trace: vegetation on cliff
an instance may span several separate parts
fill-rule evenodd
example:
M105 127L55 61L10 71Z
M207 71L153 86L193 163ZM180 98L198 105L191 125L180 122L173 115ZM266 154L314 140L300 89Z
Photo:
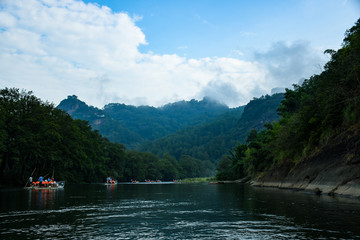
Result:
M295 84L293 90L287 89L283 101L278 109L281 119L271 124L266 124L266 129L260 132L252 131L245 142L236 146L218 166L217 178L222 180L235 179L247 176L255 176L279 164L295 164L305 157L319 150L339 134L354 126L359 124L360 116L360 18L353 27L346 32L342 47L337 51L326 49L325 53L331 55L331 60L326 64L322 73L305 80L301 86Z

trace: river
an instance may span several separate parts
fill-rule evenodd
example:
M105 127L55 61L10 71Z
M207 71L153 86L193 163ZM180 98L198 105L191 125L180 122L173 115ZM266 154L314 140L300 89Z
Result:
M159 184L120 184L113 186L106 186L102 184L89 184L67 185L63 190L29 190L17 188L0 189L0 239L187 239L360 239L360 201L355 199L338 198L301 193L292 191L263 188L257 188L244 184L224 184L220 185L202 184Z

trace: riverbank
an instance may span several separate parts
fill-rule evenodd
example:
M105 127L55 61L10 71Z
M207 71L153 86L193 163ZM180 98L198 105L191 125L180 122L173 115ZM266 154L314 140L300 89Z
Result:
M289 189L308 192L312 192L318 194L327 194L333 196L340 196L356 198L360 199L360 133L359 129L354 129L338 136L334 139L322 149L295 165L289 163L280 165L266 173L258 179L250 181L251 185L259 187L273 187L283 189Z
M200 178L188 178L177 181L180 183L208 183L216 180L215 179L214 177L204 177Z

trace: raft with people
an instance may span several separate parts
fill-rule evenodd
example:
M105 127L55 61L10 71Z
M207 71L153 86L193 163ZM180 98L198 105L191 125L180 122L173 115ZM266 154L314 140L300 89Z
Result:
M112 177L107 177L105 184L106 185L113 185L117 184L117 181L111 178Z
M47 174L43 177L44 176L40 176L37 181L35 180L33 180L33 174L35 173L36 169L37 168L35 168L28 179L28 180L25 185L25 189L63 189L65 185L65 181L55 181L54 176L54 169L53 171L51 179L50 177L46 178L48 174Z
M56 181L52 178L44 179L41 175L37 181L27 181L31 184L27 187L24 188L31 189L63 189L65 185L65 181ZM32 180L31 178L30 180Z

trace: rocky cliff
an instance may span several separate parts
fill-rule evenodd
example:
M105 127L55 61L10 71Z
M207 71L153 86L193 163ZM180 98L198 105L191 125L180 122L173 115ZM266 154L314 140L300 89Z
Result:
M262 177L252 182L253 186L273 187L303 191L312 192L319 194L337 195L360 198L360 128L356 127L339 135L323 148L312 155L304 159L296 165L288 163L280 165L269 171Z

